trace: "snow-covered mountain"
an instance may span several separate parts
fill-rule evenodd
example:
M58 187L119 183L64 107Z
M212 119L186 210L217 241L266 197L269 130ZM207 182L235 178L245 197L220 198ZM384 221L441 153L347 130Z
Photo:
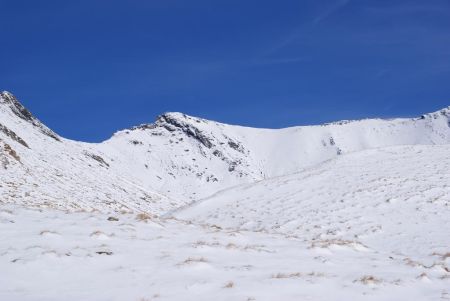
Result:
M450 258L450 107L415 118L344 121L323 125L270 130L228 125L176 113L164 113L154 122L118 132L102 143L84 143L65 139L47 127L22 106L12 94L3 91L0 95L0 279L0 300L75 300L258 300L449 300Z
M59 136L33 116L11 93L1 92L0 97L0 203L21 203L28 206L45 206L73 210L91 209L104 210L125 210L144 211L159 215L207 197L221 190L235 186L293 173L344 154L362 150L396 145L439 144L450 143L450 107L431 114L426 114L417 118L391 119L371 119L352 121L342 121L325 125L293 127L282 129L260 129L229 125L176 113L167 113L159 116L154 123L145 124L117 132L108 140L101 143L86 143L69 140Z

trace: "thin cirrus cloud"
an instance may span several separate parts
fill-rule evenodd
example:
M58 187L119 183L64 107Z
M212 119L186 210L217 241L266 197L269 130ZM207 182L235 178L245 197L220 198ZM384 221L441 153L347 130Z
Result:
M310 24L304 24L299 26L286 35L280 39L270 47L263 52L263 57L269 56L283 49L296 42L300 38L305 27L311 26L314 27L318 25L342 9L350 4L351 0L339 0L331 5L326 7L314 18ZM295 60L296 63L301 60Z
M313 20L313 25L317 25L325 20L337 12L341 9L350 4L350 0L339 0L331 6L328 7L320 14Z
M428 2L424 1L423 3L419 3L413 4L409 3L407 4L395 4L379 6L367 6L363 8L368 12L374 14L388 16L399 16L413 14L425 14L425 13L446 15L450 14L450 2L444 1L446 2L435 1L437 2Z
M308 57L282 57L280 58L262 58L252 61L253 66L254 65L267 65L286 64L292 64L297 63L304 62L308 60Z

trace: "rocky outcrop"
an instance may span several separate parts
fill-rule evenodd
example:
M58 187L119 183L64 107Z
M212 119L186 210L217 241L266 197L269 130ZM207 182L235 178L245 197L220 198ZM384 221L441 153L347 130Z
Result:
M420 119L437 119L443 116L449 118L449 123L450 121L450 106L445 108L444 108L436 112L425 114L420 117Z
M0 104L4 104L8 105L12 112L18 117L25 121L30 123L40 130L44 134L58 141L61 141L60 137L55 133L44 125L36 118L32 114L29 110L24 107L12 94L6 91L0 92Z
M89 157L93 159L99 163L100 163L100 165L108 168L110 166L101 156L97 155L94 154L86 151L84 154L88 157Z
M167 114L160 115L155 123L158 126L162 127L171 132L179 130L185 133L189 137L191 137L198 141L203 145L208 148L212 148L214 146L213 139L201 130L193 125L193 124L187 121L187 115L182 114L165 113ZM195 122L199 122L198 120Z
M0 131L8 137L19 143L28 148L29 148L28 144L20 137L13 131L8 128L0 123Z

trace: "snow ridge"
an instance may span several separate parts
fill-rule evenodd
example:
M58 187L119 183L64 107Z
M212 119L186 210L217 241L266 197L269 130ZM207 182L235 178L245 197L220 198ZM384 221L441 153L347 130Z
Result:
M27 109L18 101L14 95L6 91L0 92L0 104L6 104L16 116L30 123L36 127L44 134L60 142L59 136L43 124L36 118L35 118L31 112Z
M450 187L450 107L414 118L343 121L324 125L296 127L276 130L252 128L223 124L178 113L164 113L155 122L120 131L102 143L77 142L57 136L22 106L12 94L4 92L0 96L0 250L0 300L60 300L63 294L67 300L397 300L448 300L450 272Z
M68 209L81 208L103 210L127 210L132 208L158 214L163 214L209 196L221 190L239 185L252 183L266 179L291 174L345 154L369 149L401 145L429 145L450 143L450 108L412 118L384 120L380 119L370 119L333 123L324 125L294 127L276 130L251 128L224 124L178 113L166 113L159 116L154 123L145 124L117 132L109 139L101 143L83 143L61 138L38 120L9 92L2 92L0 99L0 139L3 144L1 156L5 167L0 173L1 179L15 179L16 184L0 186L2 202L25 202L29 205L37 202L31 197L17 197L32 195L38 186L47 199L38 203ZM87 188L89 193L80 198L80 192ZM10 149L15 152L20 162L12 157Z

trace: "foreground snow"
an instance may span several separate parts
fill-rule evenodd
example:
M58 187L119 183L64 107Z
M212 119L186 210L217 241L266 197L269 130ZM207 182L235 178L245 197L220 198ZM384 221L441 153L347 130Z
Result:
M10 207L1 209L0 274L0 300L227 300L438 300L450 297L448 276L449 254L436 254L424 261L422 257L409 257L390 252L388 247L381 250L373 250L354 243L335 242L325 245L314 245L300 237L245 231L227 231L212 227L185 224L175 220L157 221L137 219L132 214L114 215L119 221L108 221L109 215L97 213L65 213L57 211L42 211ZM420 248L429 248L425 245L415 245Z
M157 218L141 213L62 212L49 209L32 209L11 205L1 206L0 213L0 300L284 300L450 300L450 184L450 146L403 146L372 150L345 155L298 173L225 190L212 197Z

